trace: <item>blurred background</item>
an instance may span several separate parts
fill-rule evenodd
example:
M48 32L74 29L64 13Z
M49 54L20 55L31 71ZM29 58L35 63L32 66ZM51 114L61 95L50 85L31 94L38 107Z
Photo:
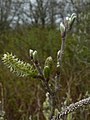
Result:
M61 44L61 38L60 34L59 27L60 22L64 20L66 16L70 16L74 11L77 15L77 19L71 32L68 34L66 44L65 52L62 65L62 72L60 84L61 84L61 91L58 92L57 105L60 109L61 105L66 103L67 105L73 102L79 101L81 99L90 96L90 0L0 0L0 102L1 100L0 107L0 114L3 109L5 112L5 118L8 120L30 120L30 116L35 120L45 120L42 110L42 105L45 99L45 92L42 87L42 84L38 81L34 79L28 78L20 78L9 72L9 70L2 64L1 58L4 53L8 52L12 53L22 60L27 61L25 62L30 62L29 55L29 49L33 49L38 51L39 57L40 62L43 69L43 64L45 60L48 56L52 56L56 64L56 56L57 52L60 48ZM73 113L72 120L90 120L90 106L82 108Z

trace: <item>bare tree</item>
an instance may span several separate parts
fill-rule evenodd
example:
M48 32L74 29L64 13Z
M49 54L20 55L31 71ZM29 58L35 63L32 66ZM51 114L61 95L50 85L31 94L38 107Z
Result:
M58 5L56 0L51 0L49 1L48 10L48 21L51 27L55 26L56 17L57 11L57 7Z
M0 0L0 29L1 29L8 26L8 24L9 24L7 20L10 13L11 5L12 0L11 2L11 0L5 1L7 0Z
M25 25L32 25L46 27L44 26L50 25L52 27L56 25L57 21L60 22L60 19L64 19L64 16L69 13L76 12L79 19L77 20L82 20L81 16L79 15L85 12L89 5L88 3L90 3L89 0L84 1L84 0L80 1L82 0L77 1L77 0L59 0L37 0L33 2L34 1L28 0L21 0L23 1L15 0L0 0L0 27L1 31L3 29L9 28L12 24L12 27L17 26L21 24Z
M0 30L6 29L10 27L10 23L11 25L13 21L14 22L18 21L18 17L20 17L18 15L20 14L19 11L22 4L21 2L12 0L0 0Z

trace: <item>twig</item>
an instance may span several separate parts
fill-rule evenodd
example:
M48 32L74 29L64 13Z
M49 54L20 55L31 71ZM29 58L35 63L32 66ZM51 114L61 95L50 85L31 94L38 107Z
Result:
M57 80L60 80L60 74L61 74L61 71L60 70L61 70L61 66L62 66L62 58L63 58L63 54L64 54L65 42L66 41L66 36L62 37L62 44L61 44L61 49L58 51L58 54L57 54L57 65L59 65L60 67L59 67L60 69L59 70L57 70L57 73L56 72ZM57 67L58 67L58 66ZM58 68L57 69L58 69Z
M44 70L42 70L39 62L37 61L38 62L34 62L35 66L37 69L39 73L42 77L44 80L43 71Z
M68 106L59 113L58 114L57 116L52 116L54 117L50 120L60 120L60 118L62 118L68 114L80 108L81 107L85 106L86 105L90 104L90 97L88 97L88 98L80 100L79 102L73 103Z

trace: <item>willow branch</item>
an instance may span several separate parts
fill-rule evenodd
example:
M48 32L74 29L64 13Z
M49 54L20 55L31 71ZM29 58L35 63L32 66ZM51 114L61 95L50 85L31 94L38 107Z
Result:
M88 98L80 100L79 102L73 103L68 106L59 113L58 114L57 116L52 116L54 117L50 120L60 120L60 118L62 118L68 114L75 111L76 110L86 105L90 104L90 97L88 97Z

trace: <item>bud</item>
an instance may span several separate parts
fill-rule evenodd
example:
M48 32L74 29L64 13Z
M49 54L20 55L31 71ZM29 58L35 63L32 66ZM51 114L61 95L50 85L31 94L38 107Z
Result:
M61 21L60 26L61 35L64 34L65 31L65 27L63 23Z
M46 119L47 120L51 119L50 118L51 112L51 101L49 97L49 93L46 93L47 95L45 100L43 104L43 114Z
M77 18L76 14L74 12L71 16L71 22L73 22L75 18Z
M31 49L29 51L30 57L32 60L33 56L33 50Z
M66 21L70 20L69 19L69 17L66 17Z
M57 53L57 58L59 58L61 53L61 51L60 49Z
M60 72L60 66L58 62L57 65L57 71L56 69L58 75Z
M76 14L74 12L70 17L66 17L65 26L68 30L72 28L73 23L76 17Z
M71 16L70 18L69 16L68 23L68 29L71 30L73 24L75 19L77 18L75 17L77 17L75 13L74 12Z
M0 120L4 120L4 119L1 115Z
M75 15L76 17L76 13L74 13L71 15L71 20Z
M48 79L49 79L50 75L50 70L49 66L45 66L44 68L44 72L43 70L45 78Z
M45 64L45 66L49 66L51 69L53 61L53 60L51 56L50 56L46 59Z
M46 93L46 98L50 97L49 96L49 92Z
M36 50L33 52L33 59L36 63L38 60L38 54Z
M57 116L59 112L59 111L56 107L55 109L55 116Z

